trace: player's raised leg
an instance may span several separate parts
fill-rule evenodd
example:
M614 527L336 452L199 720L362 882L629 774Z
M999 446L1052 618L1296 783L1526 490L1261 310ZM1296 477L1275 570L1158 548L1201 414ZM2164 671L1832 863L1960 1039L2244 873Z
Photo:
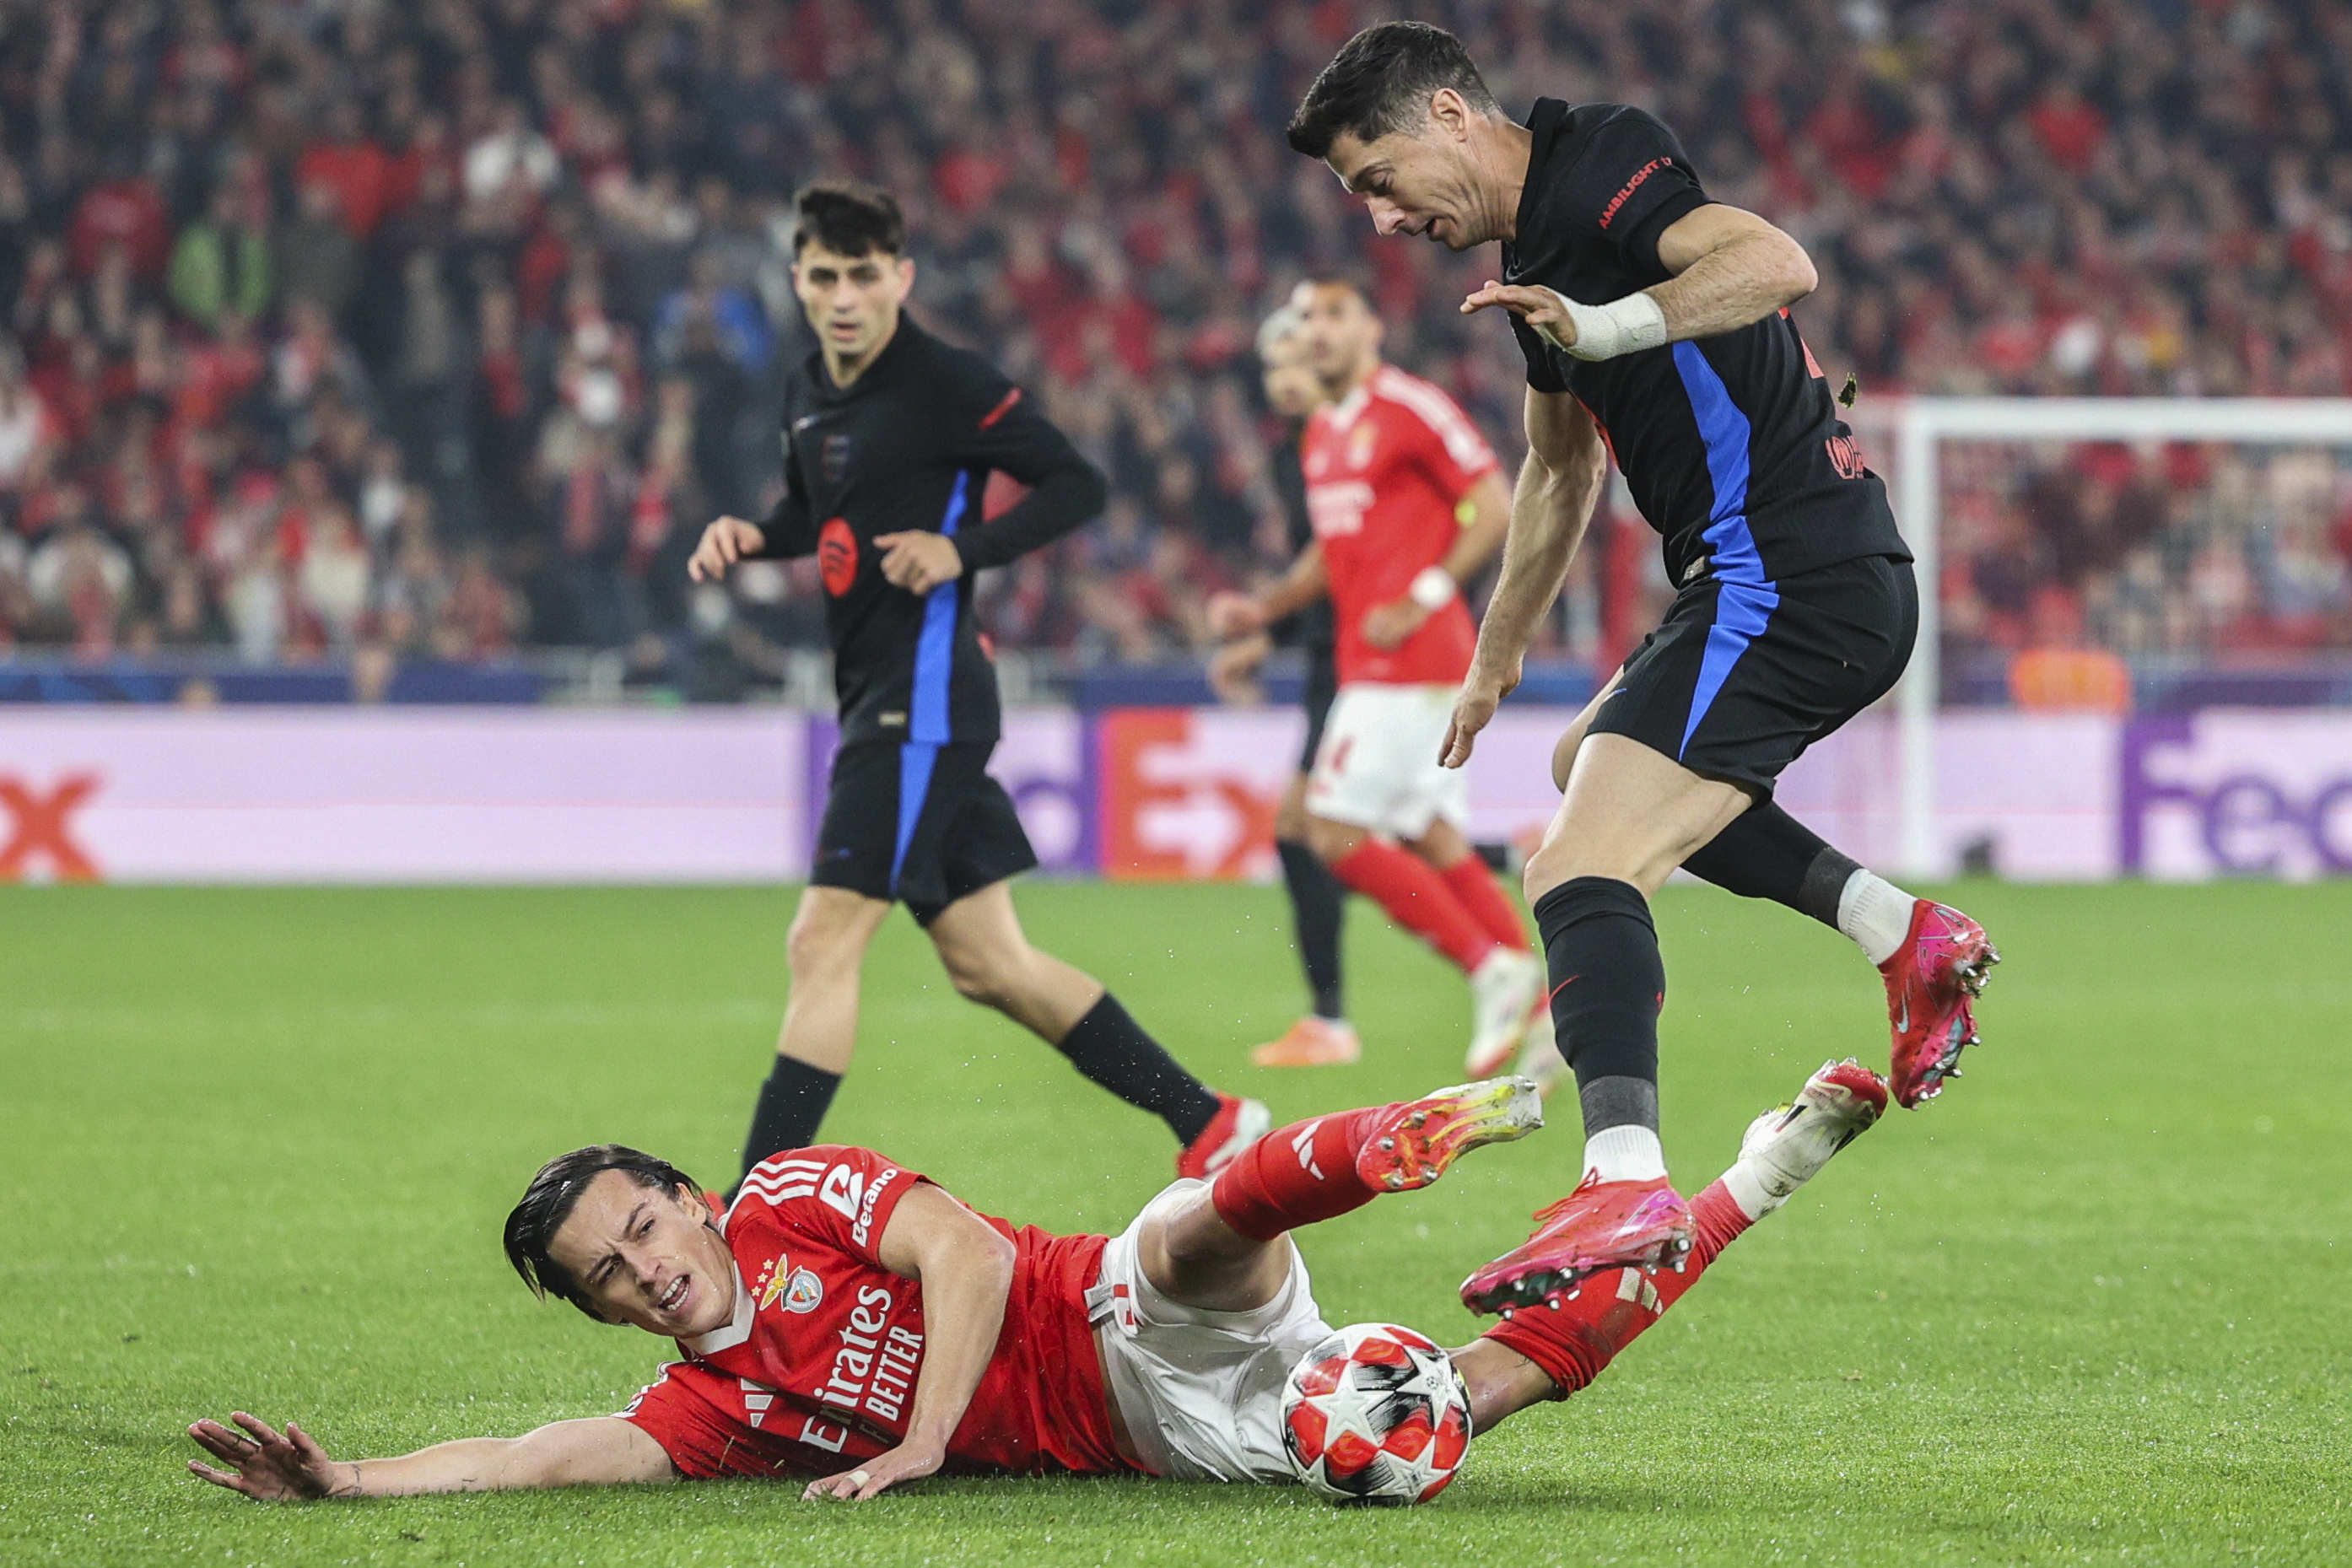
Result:
M1176 1061L1100 983L1079 969L1032 946L1021 925L1006 883L997 882L956 900L929 919L927 929L959 994L1001 1011L1055 1047L1087 1078L1138 1108L1162 1118L1179 1141L1178 1174L1202 1176L1214 1171L1265 1130L1270 1121L1263 1104L1211 1090Z
M774 1064L759 1093L743 1155L745 1171L782 1151L812 1144L853 1054L858 1019L863 956L891 904L839 887L812 885L803 890L786 942L791 985Z
M1956 1064L1963 1048L1977 1043L1972 1004L2000 956L1979 923L1955 908L1911 894L1845 856L1769 800L1744 813L1685 863L1693 873L1742 896L1774 900L1834 928L1856 943L1885 979L1892 1036L1890 1079L1895 1102L1908 1108L1937 1095L1944 1080L1959 1076Z
M1763 1113L1748 1129L1736 1164L1691 1201L1696 1239L1682 1270L1652 1274L1629 1267L1591 1277L1573 1294L1551 1293L1542 1305L1514 1311L1474 1344L1450 1353L1471 1391L1475 1431L1485 1433L1507 1416L1533 1403L1564 1398L1591 1383L1605 1366L1690 1289L1731 1241L1775 1209L1880 1116L1889 1098L1885 1081L1850 1060L1823 1064L1791 1103ZM1481 1278L1475 1274L1464 1290L1467 1301Z
M1506 1078L1440 1090L1416 1100L1331 1113L1283 1127L1255 1140L1223 1168L1213 1182L1149 1218L1139 1239L1140 1258L1152 1285L1173 1301L1211 1311L1246 1312L1271 1301L1287 1276L1289 1248L1277 1245L1288 1231L1343 1215L1383 1195L1432 1185L1469 1150L1520 1138L1542 1126L1541 1100L1526 1079Z

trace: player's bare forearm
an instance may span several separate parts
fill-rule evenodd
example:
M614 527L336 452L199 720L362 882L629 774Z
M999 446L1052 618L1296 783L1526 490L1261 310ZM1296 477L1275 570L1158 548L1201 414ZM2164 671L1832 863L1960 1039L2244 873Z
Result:
M1327 594L1328 587L1328 572L1318 541L1308 546L1294 561L1282 577L1257 596L1257 608L1263 623L1269 624L1296 613Z
M282 1434L240 1411L235 1429L206 1419L190 1427L190 1436L227 1468L221 1469L192 1461L190 1469L205 1479L259 1500L310 1500L674 1480L678 1475L658 1443L636 1426L614 1416L551 1423L519 1437L458 1439L394 1458L336 1460L291 1422Z
M850 1470L810 1483L804 1496L867 1499L896 1484L931 1474L944 1462L949 1443L978 1387L999 1340L1014 1270L1015 1249L1010 1240L939 1188L926 1185L908 1192L893 1212L877 1251L885 1268L922 1283L926 1339L905 1435L898 1446Z
M1589 523L1603 469L1604 452L1590 416L1569 395L1529 392L1528 417L1530 447L1513 496L1500 574L1481 625L1472 679L1498 680L1513 677L1561 586Z
M1793 238L1756 214L1717 203L1694 210L1664 230L1657 246L1660 261L1674 277L1647 289L1663 311L1668 340L1696 340L1729 332L1763 319L1810 294L1818 284L1817 273L1803 249Z
M1502 547L1509 528L1511 498L1498 473L1490 473L1476 483L1464 502L1469 512L1458 535L1439 564L1458 582L1465 582L1486 565Z

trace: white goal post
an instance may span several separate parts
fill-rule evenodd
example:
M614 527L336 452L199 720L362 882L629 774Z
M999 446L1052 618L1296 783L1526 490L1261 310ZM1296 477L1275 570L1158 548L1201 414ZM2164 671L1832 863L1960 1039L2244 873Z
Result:
M1940 684L1938 541L1940 536L1941 444L1954 439L2022 442L2217 442L2270 445L2297 443L2352 446L2352 399L2032 398L1922 396L1900 400L1884 417L1855 421L1883 437L1891 428L1895 439L1890 476L1898 523L1916 554L1921 611L1916 648L1896 695L1900 737L1900 857L1903 874L1917 876L1949 871L1939 862L1934 835L1936 714Z

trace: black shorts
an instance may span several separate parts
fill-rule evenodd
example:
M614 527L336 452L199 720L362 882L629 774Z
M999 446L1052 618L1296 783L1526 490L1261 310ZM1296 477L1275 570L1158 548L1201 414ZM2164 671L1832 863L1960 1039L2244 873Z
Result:
M810 876L811 884L843 888L875 898L902 902L924 926L957 899L1037 865L1036 858L1005 789L985 770L992 743L920 745L880 741L845 745L834 758L828 796Z
M1814 741L1832 732L1891 690L1907 663L1918 628L1917 590L1911 564L1882 556L1845 561L1764 586L1704 579L1680 592L1661 624L1627 660L1619 689L1603 702L1588 733L1622 734L1703 775L1755 786L1769 795L1780 773Z
M1301 775L1311 772L1328 717L1338 691L1335 654L1328 644L1307 649L1302 704L1308 722L1298 768Z

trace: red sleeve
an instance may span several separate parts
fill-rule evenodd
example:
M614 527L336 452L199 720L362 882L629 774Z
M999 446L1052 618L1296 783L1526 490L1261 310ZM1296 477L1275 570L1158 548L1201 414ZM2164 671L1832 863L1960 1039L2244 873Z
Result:
M892 1214L906 1192L927 1178L902 1168L874 1150L853 1146L816 1145L781 1154L755 1167L743 1179L736 1205L761 1203L772 1208L780 1223L821 1240L845 1255L881 1268L877 1247Z
M1399 422L1410 432L1409 448L1422 470L1440 492L1458 503L1481 479L1499 466L1491 447L1450 397L1433 384L1418 382L1401 384L1393 395L1406 416Z
M621 1416L656 1439L681 1475L695 1480L727 1477L819 1476L871 1457L885 1446L865 1433L828 1425L787 1404L774 1394L706 1366L682 1362L666 1364L658 1380L640 1392ZM829 1441L814 1447L796 1436L813 1426Z

